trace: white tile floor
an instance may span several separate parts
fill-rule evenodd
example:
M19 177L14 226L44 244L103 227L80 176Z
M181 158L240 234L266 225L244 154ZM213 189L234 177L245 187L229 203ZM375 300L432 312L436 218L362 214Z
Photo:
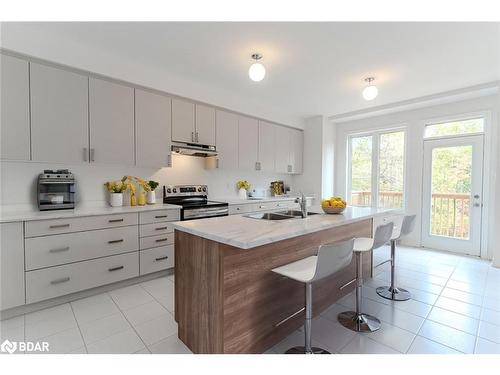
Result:
M381 298L375 292L375 287L387 284L390 276L388 264L377 268L374 279L366 280L363 292L363 306L365 311L378 317L383 323L378 332L361 334L347 330L336 321L337 313L354 308L354 294L344 297L313 321L313 344L324 348L333 353L412 354L424 353L447 354L472 353L500 353L500 269L492 268L489 262L436 251L399 247L397 255L398 285L412 291L413 299L405 302L392 302ZM52 353L190 353L189 349L177 338L177 325L173 317L174 307L174 276L167 276L0 322L0 342L6 339L17 341L27 340L48 341ZM303 344L303 333L301 328L271 349L267 353L282 353L290 347ZM382 248L375 252L375 264L388 257L388 248Z

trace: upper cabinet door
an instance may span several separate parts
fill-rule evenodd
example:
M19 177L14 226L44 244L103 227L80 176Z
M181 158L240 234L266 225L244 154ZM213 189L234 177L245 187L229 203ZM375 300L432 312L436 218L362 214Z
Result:
M278 173L291 173L292 170L290 162L290 154L291 136L290 129L282 126L275 126L275 171Z
M302 173L303 169L303 131L292 129L290 129L291 135L290 163L291 165L291 173L298 174Z
M90 157L92 162L107 163L113 163L127 165L134 165L135 160L134 153L134 92L133 88L108 81L94 78L90 78L90 89L89 93L90 99L90 144L91 150Z
M171 99L166 96L138 89L135 89L135 110L136 132L136 165L143 167L163 167L170 166L170 162L171 152L170 148L171 140Z
M238 131L239 135L238 150L239 170L258 170L258 120L243 116L239 116L239 120Z
M189 143L195 143L195 104L184 100L176 99L172 99L172 139L173 141Z
M238 169L238 115L228 112L220 110L216 110L216 146L218 155L217 158L217 168L230 170L234 170Z
M214 108L203 105L196 104L196 117L195 115L196 123L196 143L204 145L216 146L216 116Z
M1 141L0 150L0 158L11 160L30 160L30 135L29 112L29 93L28 62L11 56L0 54L1 63L0 61L1 70L0 75L1 97L1 118L0 137Z
M30 63L31 77L31 126L32 160L54 162L71 163L88 162L88 77L64 70L34 63Z
M260 170L267 172L275 172L275 126L271 124L264 121L259 121L258 142L258 159Z

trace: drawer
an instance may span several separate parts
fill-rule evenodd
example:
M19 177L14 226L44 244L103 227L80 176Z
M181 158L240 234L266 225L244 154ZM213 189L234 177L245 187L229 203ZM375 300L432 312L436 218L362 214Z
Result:
M139 249L137 225L124 227L72 233L41 237L29 238L25 239L25 253L26 271L85 260L128 252L135 251Z
M229 205L229 215L240 214L241 214L253 211L252 210L252 205L250 204L241 204L237 205Z
M146 249L163 246L167 245L174 244L174 233L168 233L166 234L153 236L140 238L140 248L141 250Z
M26 273L26 303L32 303L111 283L139 276L139 252L135 252L91 260L27 272Z
M180 209L169 209L167 210L160 210L144 212L139 213L139 224L149 224L163 222L172 221L176 221L180 220Z
M120 214L82 217L61 219L30 221L26 222L25 227L25 237L31 237L65 233L75 232L99 229L134 225L138 225L138 217L137 213L129 213L125 214Z
M168 233L172 233L174 230L173 226L171 223L165 222L167 223L147 224L140 225L139 229L140 237L144 237L151 236Z
M166 245L168 246L157 247L157 248L140 251L140 274L143 275L150 273L155 272L174 267L174 245Z

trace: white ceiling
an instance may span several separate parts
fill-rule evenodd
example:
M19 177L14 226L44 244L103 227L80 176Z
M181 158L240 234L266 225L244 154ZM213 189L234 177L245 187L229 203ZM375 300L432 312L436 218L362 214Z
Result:
M82 68L97 68L98 64L92 64L87 51L100 51L108 63L106 72L116 70L118 75L126 70L117 66L116 61L127 66L164 74L171 80L158 79L158 88L279 121L300 124L303 118L319 114L329 116L488 82L500 79L500 23L172 23L78 23L2 24L2 43L4 47L38 55L45 58L61 56L62 63L82 63ZM252 52L261 52L267 71L266 79L259 83L250 82L247 74ZM372 102L363 101L361 94L365 76L375 76L380 96ZM154 80L149 76L148 83L155 85Z

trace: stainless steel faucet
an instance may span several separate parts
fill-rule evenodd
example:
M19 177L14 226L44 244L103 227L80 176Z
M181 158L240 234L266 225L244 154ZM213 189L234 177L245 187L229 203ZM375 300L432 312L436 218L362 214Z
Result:
M301 214L302 214L302 218L307 218L307 200L304 194L302 192L300 198L296 198L295 202L300 204Z

